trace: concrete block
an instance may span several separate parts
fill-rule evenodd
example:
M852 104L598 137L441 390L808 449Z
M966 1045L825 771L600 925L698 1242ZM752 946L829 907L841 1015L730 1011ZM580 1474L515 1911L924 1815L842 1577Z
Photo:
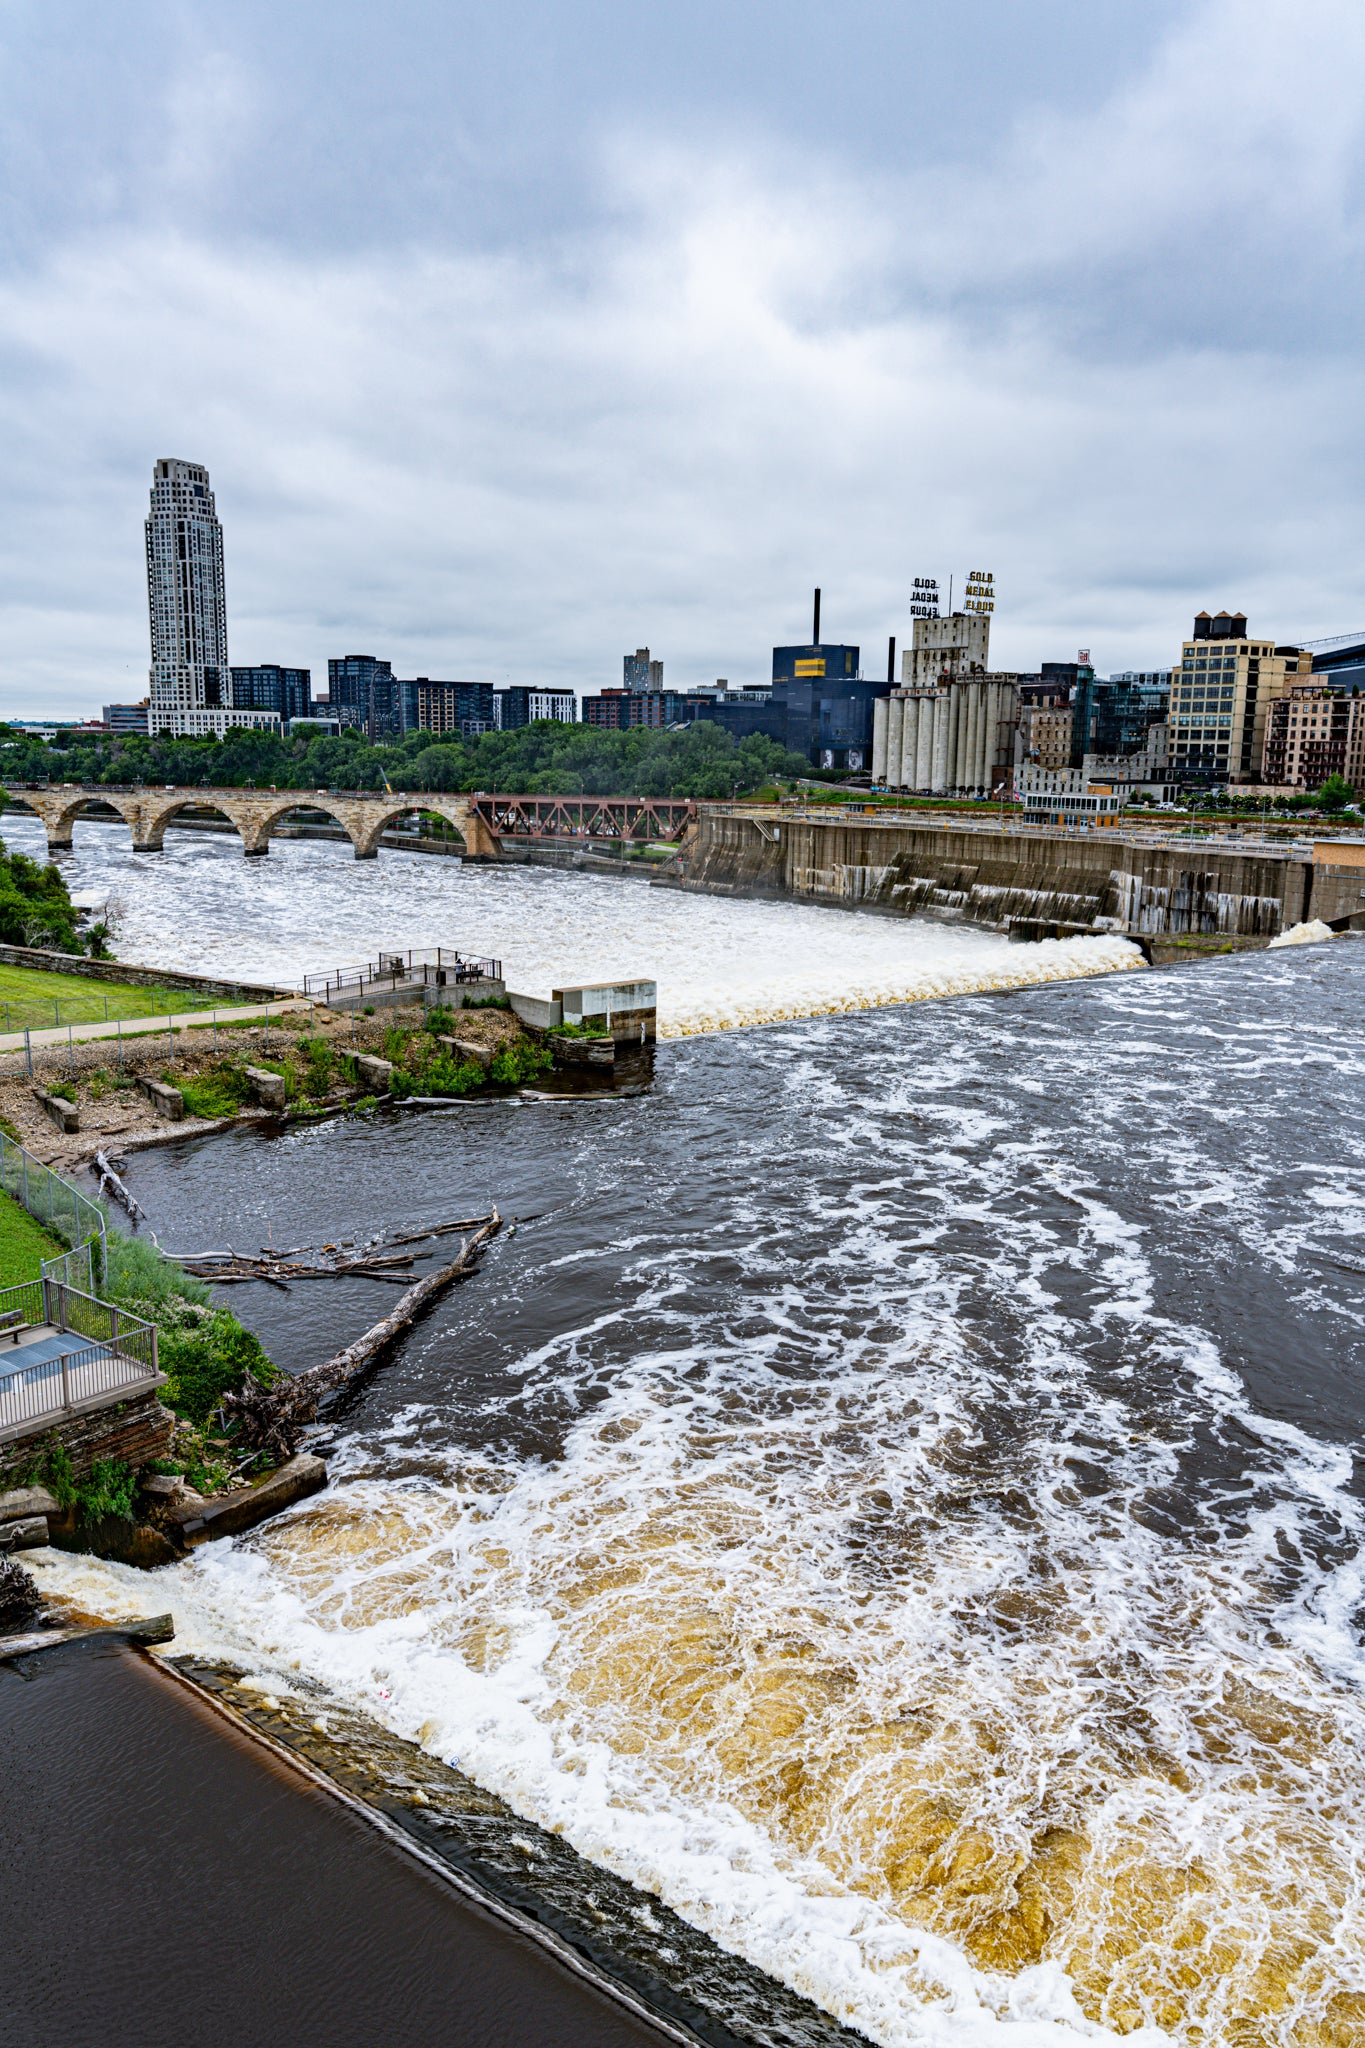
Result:
M456 1035L437 1034L436 1042L446 1049L453 1059L463 1062L472 1061L486 1069L492 1057L492 1050L475 1041L463 1039Z
M264 1108L284 1110L287 1103L287 1086L285 1077L262 1068L247 1066L244 1071L254 1100Z
M394 1067L393 1063L374 1055L354 1054L353 1059L356 1082L370 1093L380 1094L390 1092Z
M182 1120L185 1115L184 1099L180 1090L166 1083L145 1075L138 1078L138 1086L159 1114L170 1120Z
M58 1501L47 1489L40 1486L31 1486L0 1493L0 1525L13 1521L40 1516L54 1515L60 1512Z
M564 1022L563 1005L557 1000L546 1001L509 991L509 1000L512 1011L524 1023L533 1029L548 1030Z
M188 1548L251 1528L299 1499L321 1490L327 1483L327 1467L322 1459L309 1454L298 1454L257 1485L238 1488L201 1504L197 1510L171 1510L168 1520L179 1525L180 1539Z
M80 1127L78 1108L74 1103L36 1087L33 1092L38 1103L60 1132L67 1134L78 1131Z

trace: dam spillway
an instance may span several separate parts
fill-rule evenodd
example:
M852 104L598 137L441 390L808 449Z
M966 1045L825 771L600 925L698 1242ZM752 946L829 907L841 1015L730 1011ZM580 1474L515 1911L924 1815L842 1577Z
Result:
M1125 835L1075 834L951 822L828 818L716 808L703 809L689 851L683 886L744 895L782 897L968 923L1035 938L1048 926L1065 933L1110 932L1151 940L1190 938L1256 945L1311 917L1339 923L1361 913L1365 846L1324 842L1311 849L1144 840Z

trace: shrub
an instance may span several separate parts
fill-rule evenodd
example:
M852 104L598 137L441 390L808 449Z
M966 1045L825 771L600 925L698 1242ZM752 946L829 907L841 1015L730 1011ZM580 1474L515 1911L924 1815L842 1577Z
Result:
M95 1460L85 1479L76 1480L71 1459L66 1448L54 1434L48 1440L42 1456L26 1475L30 1483L36 1481L45 1485L63 1509L75 1507L82 1522L108 1515L131 1521L137 1474L123 1461L110 1457Z
M136 1486L136 1477L132 1468L114 1457L94 1460L87 1481L78 1484L76 1491L78 1511L82 1520L95 1520L107 1515L127 1520L133 1519L133 1502Z
M551 1054L543 1048L528 1041L503 1046L490 1063L488 1078L497 1084L511 1086L529 1081L552 1065Z
M108 1234L108 1274L106 1290L110 1299L157 1325L159 1363L169 1382L159 1395L166 1406L202 1429L224 1393L239 1386L248 1375L268 1386L280 1375L256 1339L230 1311L212 1305L206 1284L188 1275L148 1243L111 1229Z
M226 1064L195 1075L176 1079L175 1083L183 1096L187 1110L192 1116L210 1119L232 1116L249 1098L249 1087L241 1066Z
M183 1304L179 1312L159 1316L159 1363L169 1382L160 1395L164 1403L202 1430L225 1393L236 1390L249 1377L268 1387L279 1375L254 1335L226 1310Z
M422 1092L439 1095L461 1096L469 1093L483 1085L485 1078L484 1068L475 1060L457 1061L444 1051L428 1063L420 1074Z
M303 1092L314 1099L327 1095L331 1089L334 1064L333 1050L329 1041L321 1035L298 1040L300 1049L304 1054L306 1063L302 1081Z

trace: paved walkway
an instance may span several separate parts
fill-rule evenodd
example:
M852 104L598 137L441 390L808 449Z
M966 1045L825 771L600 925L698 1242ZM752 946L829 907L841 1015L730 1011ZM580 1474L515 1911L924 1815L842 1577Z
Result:
M30 1030L26 1041L34 1050L101 1039L134 1038L193 1028L211 1027L215 1022L237 1025L312 1007L307 997L296 995L278 998L262 1004L228 1005L196 1011L179 1011L140 1018L104 1019L86 1023ZM22 1031L0 1034L0 1053L25 1050L26 1034Z

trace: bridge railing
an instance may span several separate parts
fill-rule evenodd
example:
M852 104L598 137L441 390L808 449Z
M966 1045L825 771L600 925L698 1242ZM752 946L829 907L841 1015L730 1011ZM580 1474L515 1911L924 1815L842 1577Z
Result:
M645 797L523 796L476 792L470 800L472 808L494 836L508 838L595 840L617 842L673 839L697 817L695 800Z
M377 962L328 970L324 973L304 976L304 993L326 1001L335 993L361 992L368 988L395 990L405 986L447 986L502 979L502 963L497 959L468 957L456 951L440 948L382 953Z
M57 1419L84 1404L114 1394L125 1395L160 1383L156 1326L73 1287L48 1279L0 1290L0 1418L0 1439L29 1432L35 1424ZM49 1324L60 1338L69 1336L79 1340L69 1345L50 1339L25 1344L19 1340L25 1328Z

